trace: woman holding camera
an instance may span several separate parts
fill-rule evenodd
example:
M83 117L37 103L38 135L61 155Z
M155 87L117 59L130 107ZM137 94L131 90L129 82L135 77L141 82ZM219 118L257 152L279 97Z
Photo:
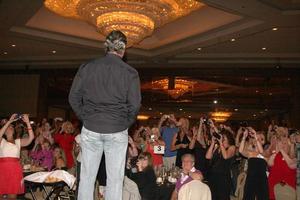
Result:
M21 194L24 193L23 173L21 165L19 161L21 148L30 144L34 138L34 136L29 120L28 115L24 114L19 116L17 114L13 114L7 122L3 126L0 130L0 172L1 170L0 177L0 198L2 199L3 195L8 195L8 198L12 199L16 198L17 194ZM15 132L14 127L12 123L20 119L26 123L28 132L30 137L19 139L15 139L14 136Z
M248 164L247 175L244 189L244 193L243 200L269 200L268 188L267 173L266 175L267 167L267 163L263 155L262 155L264 151L261 142L257 136L256 132L252 127L248 127L244 129L242 140L239 147L239 152L244 156L248 158Z
M155 173L153 167L153 162L151 154L148 152L143 152L138 156L137 169L138 173L131 173L129 174L129 178L131 179L137 184L142 200L152 200L156 199L156 193L157 189L156 182L156 178Z
M162 154L158 153L155 152L155 146L158 146L156 147L161 148L161 146L165 146L165 144L164 142L159 135L159 129L155 127L154 126L151 130L151 134L149 138L147 140L146 147L146 151L150 153L153 159L153 166L156 167L161 167L163 164L163 158Z
M288 186L293 187L294 191L289 193L291 194L289 195L296 196L296 177L297 159L294 157L292 148L294 148L296 142L294 137L293 135L289 137L291 138L284 138L286 137L276 138L275 141L276 147L274 151L272 151L272 154L268 160L268 164L270 168L270 173L268 178L270 199L275 200L275 187L277 184L281 184L283 186ZM293 198L292 196L291 199Z
M189 120L186 118L180 118L176 125L179 127L179 132L174 135L172 141L171 150L173 151L177 151L176 162L176 166L181 168L182 167L182 163L181 158L184 154L190 153L191 151L189 148L189 144L191 140L188 135L189 135Z
M224 129L219 133L214 132L212 135L212 140L209 148L206 154L206 159L210 160L210 169L208 178L213 200L230 200L230 195L231 177L230 173L231 167L235 153L236 148L233 136L229 131ZM212 122L212 126L214 126Z

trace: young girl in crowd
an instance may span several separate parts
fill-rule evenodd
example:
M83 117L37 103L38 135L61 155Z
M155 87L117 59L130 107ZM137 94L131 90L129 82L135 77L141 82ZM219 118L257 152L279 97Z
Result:
M33 141L34 135L30 124L28 115L24 114L19 117L17 114L13 114L7 122L3 126L0 130L0 190L0 199L4 195L8 195L8 198L15 199L17 195L24 193L23 173L21 165L19 161L20 155L20 151L21 147L27 146ZM27 138L18 139L14 138L14 132L15 134L14 125L11 123L21 119L26 124L29 135Z

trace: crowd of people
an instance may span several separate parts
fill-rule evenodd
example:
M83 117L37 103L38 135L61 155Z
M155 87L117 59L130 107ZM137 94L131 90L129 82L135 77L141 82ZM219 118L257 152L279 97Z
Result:
M77 176L76 196L80 200L92 200L96 177L99 183L101 196L108 200L134 199L151 200L159 199L158 185L168 181L174 186L169 198L173 200L230 200L231 196L245 200L296 199L296 170L297 166L296 143L300 142L300 133L285 126L278 126L272 122L267 130L256 130L245 122L236 127L218 123L206 117L202 117L198 122L192 121L185 117L177 118L172 114L163 115L157 123L148 126L134 125L141 103L140 82L138 72L122 60L125 54L127 39L124 33L116 30L108 34L104 42L105 54L104 58L98 58L81 65L73 81L69 95L69 103L79 120L83 123L82 128L79 121L65 121L61 118L49 120L45 118L40 122L32 124L27 114L14 114L8 119L1 120L0 139L0 195L11 198L15 198L17 194L25 193L24 188L22 165L30 165L31 170L65 170ZM166 172L174 174L166 179Z
M257 130L242 123L235 129L224 124L217 124L213 120L203 117L191 126L188 118L176 118L173 114L163 115L157 123L150 126L134 126L129 130L126 168L125 175L136 184L142 199L156 199L157 177L157 171L162 168L169 170L176 167L181 169L181 173L177 178L177 182L171 199L178 199L182 186L191 181L197 180L208 185L213 200L227 200L234 196L238 199L248 200L253 199L262 200L279 198L284 189L290 189L289 194L292 200L296 195L296 169L297 165L296 144L300 142L300 136L298 131L271 123L266 131ZM30 121L27 114L20 115L14 114L10 118L1 120L0 141L0 167L2 172L0 176L0 194L13 196L24 192L24 186L22 182L22 165L30 164L34 168L42 168L47 171L58 169L66 170L79 178L80 162L80 138L81 127L78 121L64 121L61 117L50 120L45 118L39 123ZM103 174L106 170L104 165L99 171L102 188L100 192L104 197L105 179L103 182ZM157 147L162 147L163 151L157 151Z

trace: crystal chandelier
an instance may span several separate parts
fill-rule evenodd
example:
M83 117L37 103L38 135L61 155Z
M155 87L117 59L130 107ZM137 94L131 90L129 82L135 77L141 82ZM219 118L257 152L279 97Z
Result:
M86 21L96 26L98 31L105 36L109 34L113 30L121 30L127 37L129 45L136 44L152 34L155 28L159 27L178 18L186 15L204 5L194 0L45 0L44 3L45 7L57 14L66 17L78 19Z
M174 83L174 87L172 88L171 89L169 85L170 83L169 79L166 78L164 79L157 80L152 82L152 88L155 90L160 89L164 91L170 96L174 99L178 99L181 96L188 92L193 90L193 86L197 83L194 81L177 78L175 78Z
M211 114L211 118L215 120L217 122L223 122L227 121L227 120L232 114L233 113L222 111L216 111L212 113Z

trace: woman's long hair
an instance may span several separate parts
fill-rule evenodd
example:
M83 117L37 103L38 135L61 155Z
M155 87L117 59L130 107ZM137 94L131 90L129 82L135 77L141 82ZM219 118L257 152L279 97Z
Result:
M143 152L138 156L138 160L147 159L148 161L148 166L144 169L151 167L152 169L153 165L153 160L152 155L148 152Z

